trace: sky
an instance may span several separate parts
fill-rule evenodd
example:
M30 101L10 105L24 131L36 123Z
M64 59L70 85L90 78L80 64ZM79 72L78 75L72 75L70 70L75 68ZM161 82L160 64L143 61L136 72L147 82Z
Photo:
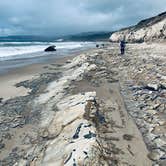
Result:
M150 17L158 14L162 12L166 11L166 0L106 0L0 0L0 36L11 35L36 35L51 36L72 34L76 34L81 32L102 31L111 31L135 24L142 19Z

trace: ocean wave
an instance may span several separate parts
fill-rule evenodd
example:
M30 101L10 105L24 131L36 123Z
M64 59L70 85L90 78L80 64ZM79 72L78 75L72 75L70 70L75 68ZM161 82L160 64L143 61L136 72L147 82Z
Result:
M46 42L1 42L0 45L0 60L3 60L15 58L17 56L21 57L22 54L22 57L26 58L26 56L25 54L35 53L39 52L44 51L44 49L51 45L56 45L56 48L60 50L63 49L75 49L83 47L85 47L91 43L83 42L49 42L50 43Z
M45 45L50 43L48 42L0 42L0 47L3 47L7 46L5 47L12 46L24 46L37 45Z

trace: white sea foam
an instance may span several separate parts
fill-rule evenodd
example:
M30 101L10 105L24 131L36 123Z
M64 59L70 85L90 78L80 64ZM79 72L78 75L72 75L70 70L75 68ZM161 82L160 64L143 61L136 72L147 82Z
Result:
M61 49L75 49L85 47L90 43L82 42L48 42L50 43L46 42L0 42L0 60L12 59L16 57L17 56L21 57L22 54L22 57L26 58L26 54L35 53L39 52L44 51L44 49L51 45L56 45L56 48L60 50Z

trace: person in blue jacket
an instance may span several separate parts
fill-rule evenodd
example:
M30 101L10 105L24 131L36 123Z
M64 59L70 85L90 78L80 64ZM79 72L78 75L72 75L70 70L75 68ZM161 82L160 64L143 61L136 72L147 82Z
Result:
M125 49L126 43L125 45L125 40L121 40L123 41L120 41L120 47L121 55L124 55L125 53Z

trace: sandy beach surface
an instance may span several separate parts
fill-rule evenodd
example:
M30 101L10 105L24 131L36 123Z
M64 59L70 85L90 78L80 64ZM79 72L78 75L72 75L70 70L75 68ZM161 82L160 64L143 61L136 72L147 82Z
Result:
M28 94L28 93L32 90L24 87L16 87L15 85L20 82L34 79L38 77L43 73L49 71L49 65L51 68L51 62L47 61L49 62L43 63L34 64L30 65L27 65L23 67L19 67L8 71L9 72L1 73L0 76L0 98L2 98L2 100L6 100L12 98L20 96L24 96ZM52 60L53 63L57 63L59 64L63 63L67 60L74 57L74 55L70 57L56 58L56 60Z
M145 43L139 44L128 44L126 52L124 56L119 56L119 45L111 43L102 48L90 50L77 55L59 59L45 64L36 64L16 69L4 75L0 75L0 96L2 99L0 103L0 166L24 166L28 165L33 166L73 166L81 165L92 166L137 166L166 165L166 86L166 68L165 64L166 56L166 51L165 44L161 43L157 43L149 44Z

